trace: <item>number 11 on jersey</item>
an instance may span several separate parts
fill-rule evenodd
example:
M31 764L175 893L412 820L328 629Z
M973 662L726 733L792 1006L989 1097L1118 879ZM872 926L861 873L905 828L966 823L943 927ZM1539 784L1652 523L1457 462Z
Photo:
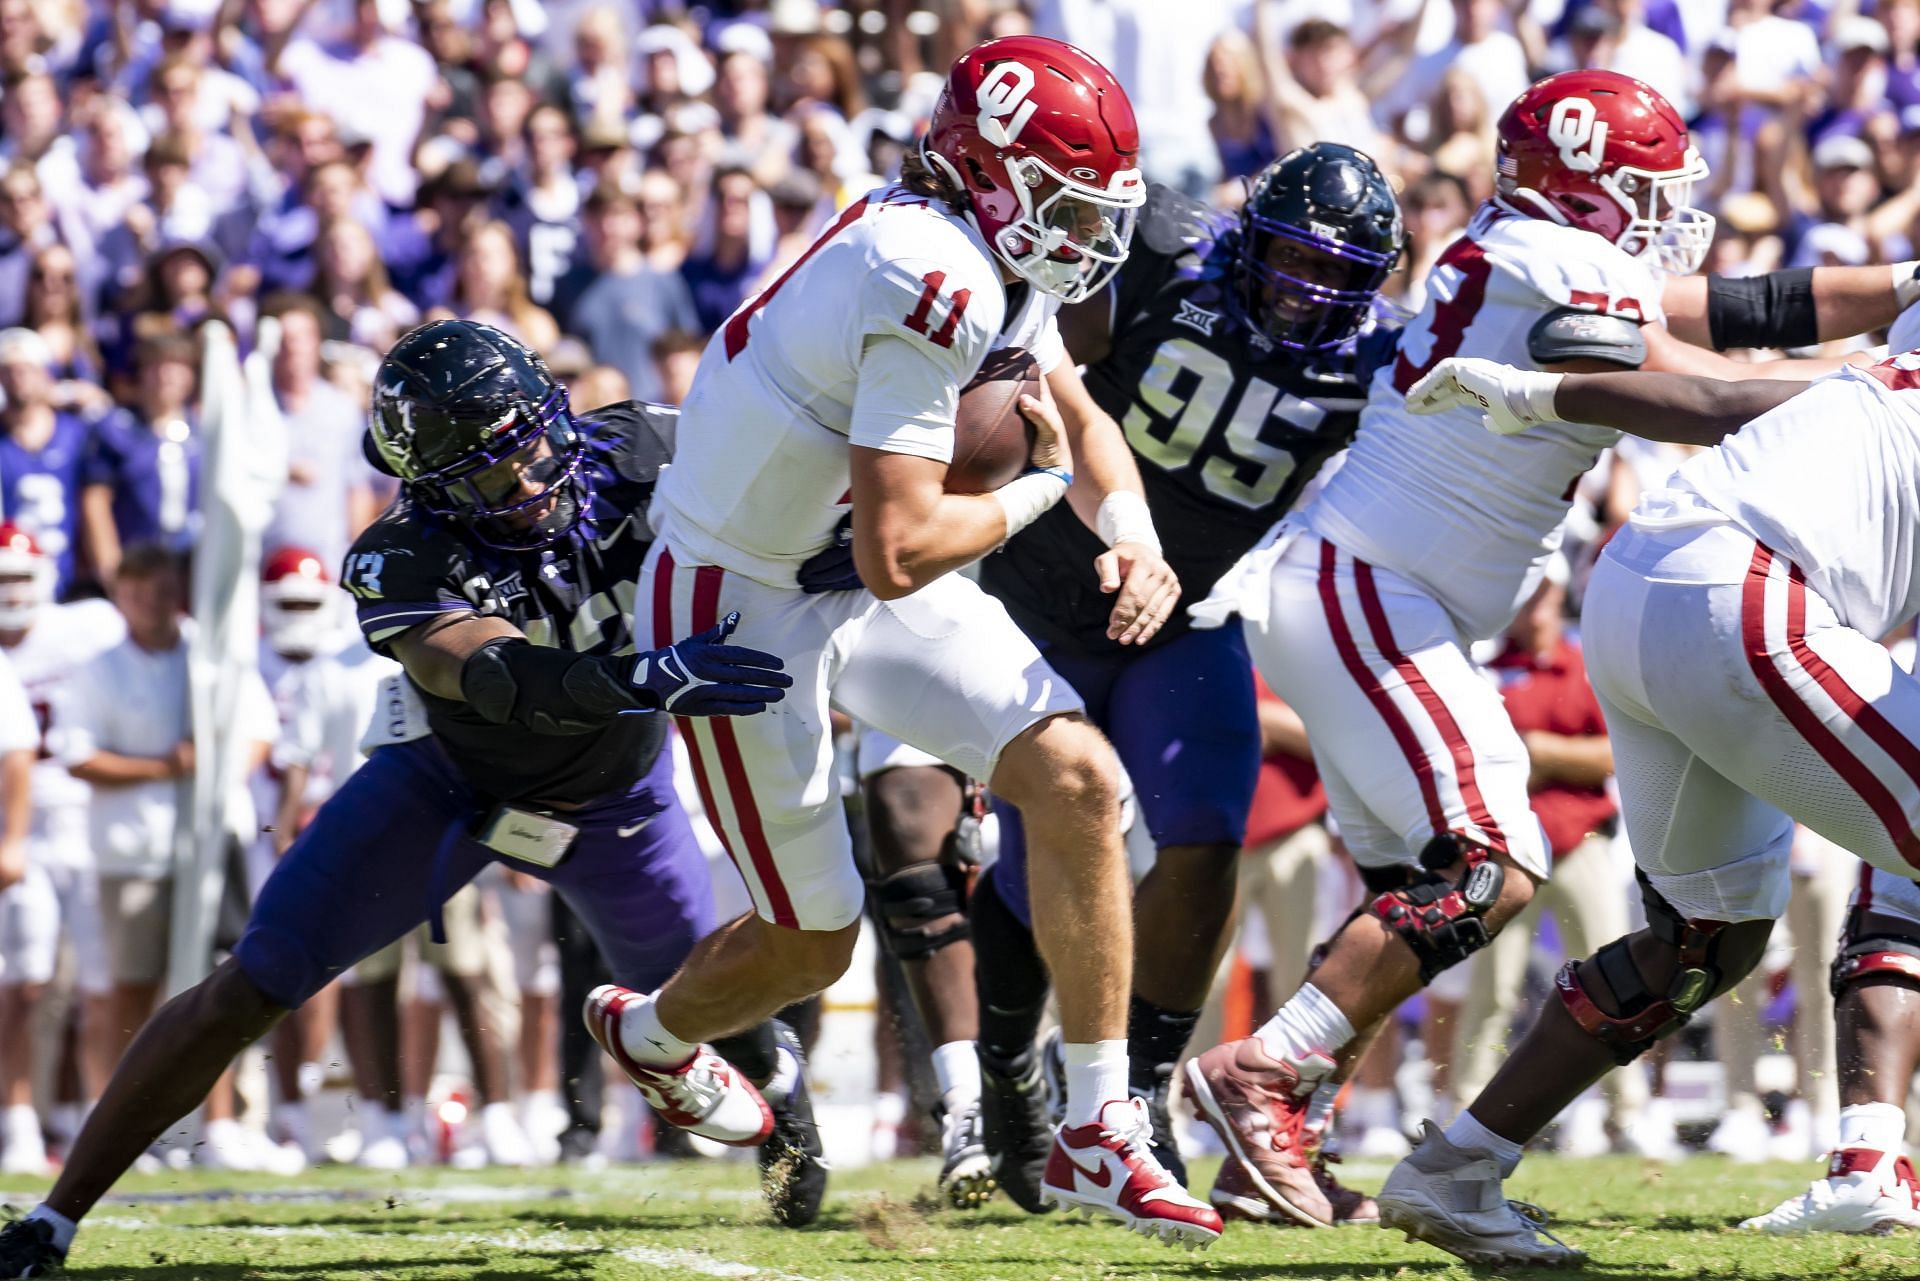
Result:
M923 276L923 290L914 309L902 321L907 329L927 337L934 345L944 349L952 347L960 323L971 297L971 289L958 289L951 298L944 321L930 332L929 325L933 310L947 277L945 271L932 271Z

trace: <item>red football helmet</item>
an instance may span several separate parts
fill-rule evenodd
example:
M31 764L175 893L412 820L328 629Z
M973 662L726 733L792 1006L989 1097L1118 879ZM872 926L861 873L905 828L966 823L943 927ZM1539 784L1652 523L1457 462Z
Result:
M272 648L284 657L310 657L318 652L331 636L333 592L331 576L317 554L305 549L289 546L278 549L266 561L262 571L261 612L263 629Z
M1010 269L1040 289L1072 303L1096 292L1126 258L1137 210L1145 201L1145 184L1137 166L1140 135L1129 100L1115 77L1087 53L1060 41L1029 35L990 40L974 47L955 61L921 147L928 165L946 176L961 194L967 216Z
M1641 81L1609 70L1577 70L1550 76L1532 85L1509 106L1499 121L1496 199L1511 211L1589 230L1636 256L1654 256L1663 270L1675 275L1693 274L1704 261L1716 220L1690 204L1694 185L1708 176L1708 167L1691 143L1686 125L1665 97Z
M53 600L57 570L51 557L45 555L33 536L19 525L0 522L0 631L23 632L31 627L40 609Z

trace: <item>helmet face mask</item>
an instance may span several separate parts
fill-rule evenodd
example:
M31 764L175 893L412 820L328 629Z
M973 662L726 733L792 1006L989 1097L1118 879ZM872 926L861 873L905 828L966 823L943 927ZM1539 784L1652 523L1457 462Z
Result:
M1283 156L1253 181L1242 213L1230 300L1248 325L1273 346L1309 352L1336 348L1359 331L1372 311L1376 295L1397 263L1404 240L1404 224L1390 185L1369 156L1341 144L1317 143Z
M425 326L403 337L388 357L375 386L372 439L384 464L402 480L413 500L430 514L461 523L479 540L500 550L525 551L545 547L569 534L587 510L590 498L584 441L572 416L565 391L531 350L492 327L459 321Z
M1137 211L1145 203L1145 183L1137 166L1139 131L1123 88L1095 59L1069 44L1036 36L1016 36L987 41L964 53L952 67L920 149L928 168L946 177L956 204L1009 271L1038 289L1071 304L1097 292L1126 259Z

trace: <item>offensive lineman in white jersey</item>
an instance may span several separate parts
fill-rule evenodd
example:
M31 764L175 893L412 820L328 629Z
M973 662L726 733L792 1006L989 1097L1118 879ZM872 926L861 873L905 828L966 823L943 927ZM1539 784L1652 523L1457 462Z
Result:
M713 933L655 997L602 988L589 1003L588 1024L631 1073L683 1062L695 1047L829 986L849 964L865 896L835 790L827 712L830 704L989 783L1028 816L1037 935L1058 987L1066 1042L1067 1113L1044 1178L1047 1199L1114 1216L1142 1233L1204 1246L1219 1234L1220 1216L1171 1180L1151 1152L1147 1112L1127 1095L1125 1031L1132 951L1129 886L1119 826L1119 763L1080 703L997 602L953 571L987 554L1069 492L1068 447L1081 475L1070 500L1110 546L1095 566L1116 599L1112 635L1125 643L1154 634L1177 600L1125 441L1065 363L1053 311L1098 290L1123 260L1145 187L1136 167L1137 127L1123 89L1101 65L1069 44L1015 36L979 45L956 61L906 185L882 188L855 202L783 276L736 312L706 349L650 514L659 536L634 601L642 634L739 611L742 643L763 643L785 656L795 683L780 713L716 732L682 721L704 803L749 888L756 910ZM1026 347L1046 374L1047 400L1022 402L1037 431L1030 472L991 495L943 493L958 394L993 348ZM851 507L850 572L825 573Z
M1545 841L1528 802L1529 757L1494 688L1473 669L1466 646L1498 634L1539 585L1579 478L1618 436L1613 430L1558 422L1509 440L1483 432L1475 413L1412 418L1404 396L1428 368L1459 352L1537 369L1656 368L1719 376L1805 379L1835 368L1835 362L1736 363L1686 339L1722 346L1800 345L1891 321L1915 267L1788 273L1749 282L1691 280L1711 239L1713 219L1689 206L1691 187L1707 173L1674 109L1647 85L1610 71L1578 71L1543 79L1510 105L1500 120L1497 191L1429 275L1427 305L1402 335L1397 360L1376 375L1354 444L1323 492L1218 587L1199 613L1238 608L1261 675L1305 720L1334 816L1371 897L1339 931L1308 981L1253 1037L1219 1046L1187 1064L1190 1094L1271 1205L1302 1223L1327 1221L1300 1136L1323 1118L1343 1078L1386 1015L1440 972L1463 961L1527 903L1549 866Z
M1409 395L1416 412L1483 411L1494 432L1521 432L1547 418L1609 424L1650 438L1719 445L1683 464L1664 489L1650 491L1601 557L1587 588L1582 631L1589 675L1605 712L1649 926L1560 971L1557 991L1496 1077L1444 1136L1436 1130L1392 1173L1379 1199L1384 1222L1475 1262L1566 1262L1580 1257L1517 1216L1499 1191L1525 1143L1593 1079L1638 1056L1751 971L1788 899L1795 819L1870 863L1880 896L1856 901L1833 980L1842 997L1891 997L1878 1013L1906 1023L1901 990L1920 975L1920 716L1920 685L1878 640L1920 614L1920 351L1863 369L1849 368L1809 386L1624 373L1563 378L1475 360L1447 361ZM1900 1154L1913 1037L1904 1035L1905 1072L1842 1069L1842 1134L1826 1179L1755 1227L1858 1230L1919 1223L1911 1165Z

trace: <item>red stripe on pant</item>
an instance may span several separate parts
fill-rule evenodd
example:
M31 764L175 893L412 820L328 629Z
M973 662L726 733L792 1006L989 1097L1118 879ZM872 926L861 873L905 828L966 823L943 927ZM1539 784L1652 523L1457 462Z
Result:
M1375 646L1418 698L1448 750L1454 764L1456 779L1469 821L1481 829L1490 848L1505 852L1507 840L1492 815L1477 784L1476 763L1471 749L1452 714L1415 664L1396 646L1369 564L1354 558L1355 583ZM1436 829L1436 835L1449 829L1444 825Z
M1449 829L1439 798L1436 781L1425 764L1425 754L1412 727L1362 658L1346 620L1339 600L1337 581L1337 551L1333 543L1322 540L1319 591L1336 648L1346 668L1385 723L1414 773L1436 835Z
M758 811L732 724L727 717L704 717L730 798L740 842L745 844L752 869L752 878L760 883L775 924L798 928L790 897L779 875ZM713 784L690 718L678 717L677 722L688 747L698 789L711 822L729 856L744 877L748 871L716 806ZM719 597L724 571L715 565L696 568L690 629L696 634L717 626ZM667 645L675 642L671 619L672 584L675 567L669 550L663 548L655 573L655 645Z
M1920 867L1920 838L1909 825L1901 805L1865 762L1855 755L1794 690L1769 651L1766 635L1766 600L1774 554L1758 541L1742 591L1742 637L1749 664L1770 700L1844 782L1855 791L1886 829L1891 842L1909 864ZM1787 588L1786 638L1793 656L1841 711L1873 737L1875 733L1862 718L1864 711L1898 733L1805 643L1806 585L1797 573L1790 573Z

